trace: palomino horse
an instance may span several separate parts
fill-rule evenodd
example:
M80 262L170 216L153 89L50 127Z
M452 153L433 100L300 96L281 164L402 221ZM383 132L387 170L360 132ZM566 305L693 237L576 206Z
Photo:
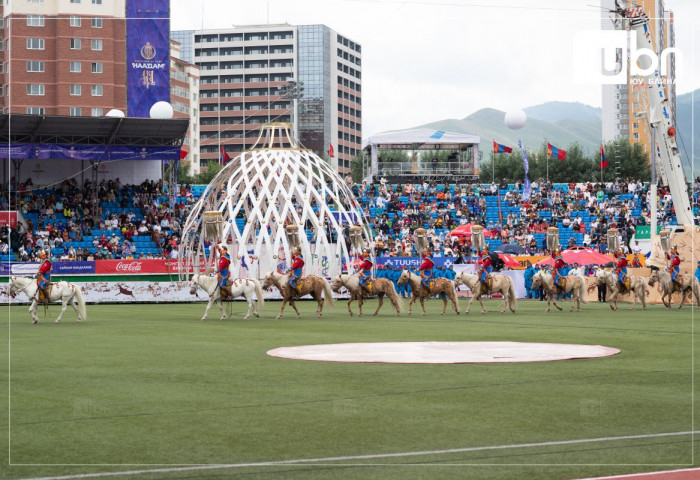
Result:
M389 298L398 316L402 312L403 304L401 298L396 291L393 282L387 279L382 278L378 278L371 281L372 294L378 295L378 306L374 314L376 317L383 304L383 299L385 295ZM348 301L348 310L351 316L354 314L351 308L351 302L357 298L360 312L358 316L362 316L363 292L359 284L359 276L355 274L339 274L333 279L332 289L337 293L343 287L347 288L351 295Z
M294 298L309 294L318 302L317 312L317 317L322 317L324 301L329 308L333 308L333 300L331 287L329 283L326 279L312 275L303 278L299 282L302 288L300 293L294 292L288 286L289 275L279 273L274 271L269 273L264 277L263 288L269 288L274 285L282 294L283 300L277 319L281 318L284 308L288 302L297 314L297 318L300 318L300 313L294 302Z
M487 294L501 293L504 300L504 304L501 313L505 313L506 309L510 309L511 312L515 313L515 308L517 304L515 289L511 278L505 275L491 274L493 280L490 292ZM462 272L456 276L455 283L456 287L464 283L472 292L472 297L465 312L466 314L470 314L470 309L473 301L478 300L482 309L481 314L487 313L482 299L483 293L479 275Z
M582 303L586 303L585 297L586 289L586 284L585 277L574 275L565 276L565 285L563 291L554 285L554 280L552 274L543 270L541 270L533 275L532 291L542 286L547 294L547 307L546 312L549 313L551 302L559 311L563 310L556 302L556 295L563 294L572 293L572 299L570 311L574 310L575 304L578 312Z
M234 298L241 296L245 296L248 307L247 313L244 319L249 319L252 309L254 316L259 317L257 306L254 302L253 297L253 292L257 297L261 313L264 306L264 301L263 292L259 281L253 278L249 279L244 279L236 278L231 281L230 290ZM221 320L226 319L226 314L222 305L222 300L217 277L200 274L194 274L191 280L190 287L190 294L195 295L199 287L208 295L209 300L203 316L202 321L206 320L209 311L213 303L217 304L221 312Z
M682 298L679 306L679 310L683 305L688 295L693 293L696 305L700 305L700 286L696 278L692 275L683 275L681 290L674 288L670 274L665 271L654 270L649 279L649 285L652 286L657 282L660 284L662 293L662 301L667 308L671 308L672 294L679 291L682 292Z
M640 301L644 310L646 310L646 290L647 282L645 278L637 276L628 275L630 287L629 292L621 292L617 274L612 271L601 268L596 269L596 278L598 284L605 284L607 287L610 308L614 311L618 309L617 302L617 298L625 293L629 293L633 300L632 310L636 309L637 302Z
M80 287L63 281L52 284L49 302L62 301L62 309L55 323L59 323L66 310L69 303L76 312L78 323L86 319L86 308ZM9 284L9 294L12 295L19 291L23 291L32 302L29 308L29 311L33 319L33 324L37 324L39 320L36 312L38 301L38 287L35 279L24 277L11 276Z
M445 314L447 306L447 297L452 302L453 308L458 315L460 312L456 292L455 285L451 280L444 278L438 278L433 281L432 289L428 294L421 283L421 277L412 273L405 269L401 274L397 283L400 285L409 284L411 288L411 298L409 302L409 309L408 313L411 314L413 304L418 297L424 314L426 314L424 302L425 297L431 295L439 295L443 301L443 310L441 315Z

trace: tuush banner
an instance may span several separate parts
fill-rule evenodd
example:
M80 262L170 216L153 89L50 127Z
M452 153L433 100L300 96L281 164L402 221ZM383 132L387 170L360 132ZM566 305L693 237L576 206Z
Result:
M417 269L420 265L421 261L421 257L389 257L383 256L376 258L376 265L384 265L412 269ZM439 266L448 268L455 264L457 257L432 257L436 267Z

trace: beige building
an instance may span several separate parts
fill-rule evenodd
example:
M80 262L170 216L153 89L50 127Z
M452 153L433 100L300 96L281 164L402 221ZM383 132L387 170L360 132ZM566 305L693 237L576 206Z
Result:
M182 147L189 154L182 160L190 164L190 175L197 175L200 171L199 130L199 67L181 59L180 45L177 41L170 40L170 102L173 108L175 118L189 118L190 124Z

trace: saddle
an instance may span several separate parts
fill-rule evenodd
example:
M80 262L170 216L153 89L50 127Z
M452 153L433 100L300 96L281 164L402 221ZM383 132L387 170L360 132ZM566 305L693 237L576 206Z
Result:
M370 294L374 293L373 292L373 283L371 280L364 285L364 289Z
M676 281L673 282L674 292L678 292L682 291L683 287L684 279L683 277L680 273L677 277Z
M481 283L481 294L487 294L492 290L493 282L493 278L489 276L486 280L486 283L482 282Z
M47 294L48 292L48 297L45 296L44 291L43 289L38 289L37 292L37 299L39 303L43 303L48 304L51 295L51 291L54 284L50 283L46 289Z
M618 282L621 287L621 293L628 293L630 290L630 280L629 278L626 274L623 278L622 282Z
M555 283L554 285L558 294L562 294L566 292L566 279L563 275L562 277L561 275L559 283Z
M430 296L434 288L435 280L429 280L427 288L424 284L423 287L424 296L425 295Z

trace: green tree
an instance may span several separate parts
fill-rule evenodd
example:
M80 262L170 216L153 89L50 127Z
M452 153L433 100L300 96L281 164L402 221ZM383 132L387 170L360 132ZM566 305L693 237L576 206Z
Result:
M180 162L178 166L177 173L177 184L192 184L197 182L197 176L190 176L190 162Z
M209 184L220 171L223 167L219 163L217 160L210 160L207 165L207 169L205 172L201 172L196 178L196 183L201 184Z
M365 156L360 150L351 161L351 173L352 179L354 183L361 183L363 179L363 173L369 169L371 165L371 160L369 156Z

